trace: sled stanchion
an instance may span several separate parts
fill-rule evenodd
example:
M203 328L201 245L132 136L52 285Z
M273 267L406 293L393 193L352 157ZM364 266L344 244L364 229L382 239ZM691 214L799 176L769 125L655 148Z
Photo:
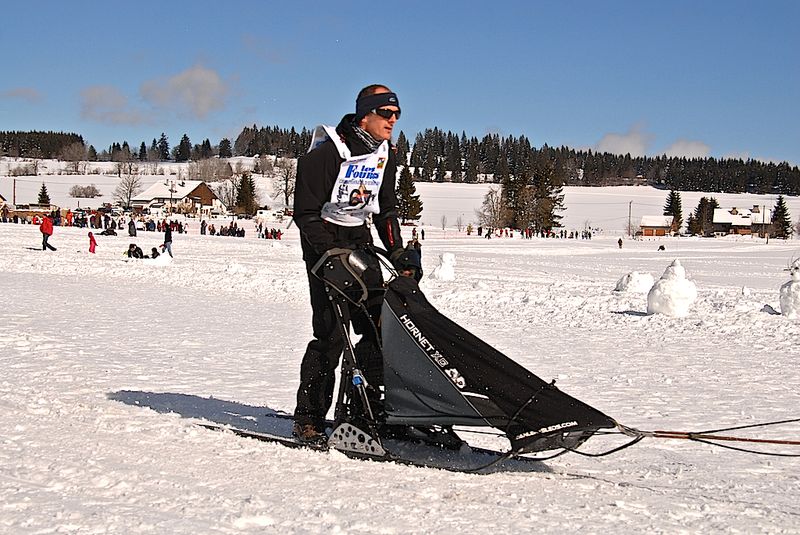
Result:
M348 331L350 321L349 314L340 297L330 295L344 344L343 357L343 371L348 374L342 377L340 384L335 421L340 424L344 417L341 413L344 409L344 402L349 385L356 391L366 411L369 421L373 421L374 417L366 393L367 384L359 368L355 356L355 351Z

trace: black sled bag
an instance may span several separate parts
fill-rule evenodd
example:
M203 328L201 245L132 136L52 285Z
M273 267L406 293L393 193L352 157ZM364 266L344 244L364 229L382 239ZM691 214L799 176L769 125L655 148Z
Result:
M512 449L519 453L576 447L601 428L612 428L617 425L610 417L561 391L552 384L544 381L440 313L429 303L412 278L398 277L388 284L381 316L381 331L384 366L386 422L390 424L426 426L435 425L490 426L502 430L510 440Z

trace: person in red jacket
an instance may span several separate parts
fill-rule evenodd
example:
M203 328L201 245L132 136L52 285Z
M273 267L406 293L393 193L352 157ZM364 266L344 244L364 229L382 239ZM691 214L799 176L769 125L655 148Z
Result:
M53 222L49 215L45 215L42 220L40 226L40 230L42 234L42 250L46 250L49 249L56 252L56 248L49 244L48 241L49 237L53 234Z
M92 232L88 232L89 242L89 252L95 255L95 251L97 244L96 240Z

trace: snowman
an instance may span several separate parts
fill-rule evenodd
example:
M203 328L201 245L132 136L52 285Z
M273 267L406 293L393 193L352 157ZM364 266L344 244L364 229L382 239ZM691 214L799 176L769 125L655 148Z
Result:
M438 266L434 268L433 272L431 274L431 278L443 281L451 281L455 280L455 269L456 261L454 253L442 253L440 256L440 262Z
M674 317L685 317L688 313L697 296L697 290L695 284L686 278L685 268L681 264L677 258L667 268L661 278L653 285L648 294L647 301L647 314L659 313Z
M780 298L781 314L791 319L796 319L800 318L800 259L795 259L789 269L791 280L782 285L780 289Z

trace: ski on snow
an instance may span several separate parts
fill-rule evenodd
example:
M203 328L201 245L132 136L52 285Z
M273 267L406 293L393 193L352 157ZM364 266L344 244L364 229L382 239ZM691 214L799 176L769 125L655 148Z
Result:
M349 424L342 424L332 430L327 443L317 444L303 442L292 436L290 431L273 428L267 431L248 429L206 421L197 421L198 426L215 431L228 432L240 437L275 443L287 447L313 450L322 453L337 452L353 459L387 462L420 467L441 469L449 471L482 474L501 472L526 472L547 471L546 466L535 458L511 456L506 453L489 449L470 446L465 444L458 450L447 449L434 445L394 439L382 439L380 443L356 427ZM290 417L279 415L270 415L278 418L291 421Z

